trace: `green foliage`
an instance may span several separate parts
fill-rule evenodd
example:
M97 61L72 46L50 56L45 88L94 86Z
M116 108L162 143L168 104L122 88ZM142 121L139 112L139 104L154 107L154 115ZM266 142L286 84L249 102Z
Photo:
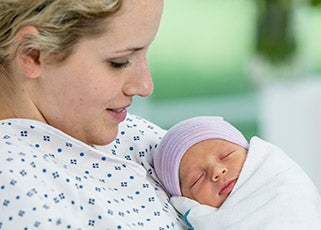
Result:
M321 0L310 0L310 4L313 6L317 6L321 5Z
M293 0L257 0L258 14L257 28L256 39L256 47L257 53L265 59L273 64L281 64L291 59L295 53L296 49L296 43L294 35L292 29L292 12Z
M258 55L262 57L266 60L275 65L283 64L291 60L295 54L297 47L297 43L295 38L293 29L294 27L292 18L294 5L299 1L295 0L256 0L256 2L258 13L257 25L256 42L256 50ZM310 6L321 6L321 0L309 0Z

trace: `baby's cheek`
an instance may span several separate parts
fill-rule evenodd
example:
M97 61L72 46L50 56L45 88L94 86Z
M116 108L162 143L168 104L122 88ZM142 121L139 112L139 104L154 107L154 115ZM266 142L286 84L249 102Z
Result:
M181 192L183 196L188 197L191 195L191 191L185 187L183 185L181 188Z

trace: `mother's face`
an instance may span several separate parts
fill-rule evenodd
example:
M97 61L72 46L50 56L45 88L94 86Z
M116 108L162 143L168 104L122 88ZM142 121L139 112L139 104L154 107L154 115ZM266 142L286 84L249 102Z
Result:
M41 76L33 82L33 102L47 123L88 144L96 144L100 145L110 143L117 134L119 123L125 119L127 107L131 105L133 96L137 95L145 97L150 95L154 89L146 57L147 49L154 38L158 29L162 10L162 0L142 0L136 1L126 0L121 8L106 25L107 32L98 37L81 40L75 47L73 54L65 61L59 64L47 64L41 61Z

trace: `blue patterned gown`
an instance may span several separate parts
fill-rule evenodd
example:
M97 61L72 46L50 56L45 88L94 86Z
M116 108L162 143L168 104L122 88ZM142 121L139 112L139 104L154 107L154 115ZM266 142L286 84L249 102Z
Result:
M154 180L155 174L151 164L151 155L165 131L140 117L128 114L127 119L119 126L119 134L115 141L106 146L89 146L48 125L33 120L23 119L10 119L0 121L0 229L16 230L43 229L114 229L118 230L129 229L146 229L150 230L183 229L183 224L173 207L169 204L167 195L158 183Z

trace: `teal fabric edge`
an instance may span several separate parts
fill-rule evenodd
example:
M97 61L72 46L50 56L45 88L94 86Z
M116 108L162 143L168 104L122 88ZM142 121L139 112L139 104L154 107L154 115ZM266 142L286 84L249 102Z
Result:
M190 208L184 215L184 219L186 223L191 229L192 230L194 230L194 228L190 222L188 220L188 218L187 218L191 210Z

